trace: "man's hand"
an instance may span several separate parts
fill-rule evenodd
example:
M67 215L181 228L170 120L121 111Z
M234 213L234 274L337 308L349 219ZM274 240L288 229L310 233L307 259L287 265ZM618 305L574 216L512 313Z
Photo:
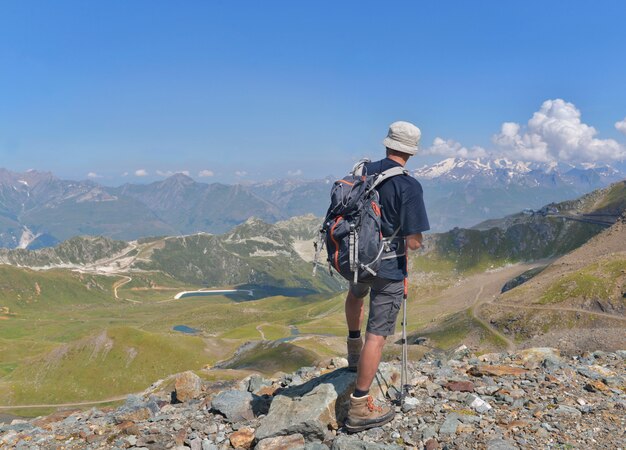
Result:
M416 234L410 235L406 237L406 241L407 247L411 250L415 250L419 249L422 245L423 237L422 233L418 233Z

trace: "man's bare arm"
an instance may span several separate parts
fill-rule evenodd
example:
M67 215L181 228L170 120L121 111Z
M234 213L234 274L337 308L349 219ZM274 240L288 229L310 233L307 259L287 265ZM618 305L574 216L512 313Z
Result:
M418 233L416 234L410 235L406 237L406 239L407 247L411 250L415 250L419 249L422 245L423 237L422 233Z

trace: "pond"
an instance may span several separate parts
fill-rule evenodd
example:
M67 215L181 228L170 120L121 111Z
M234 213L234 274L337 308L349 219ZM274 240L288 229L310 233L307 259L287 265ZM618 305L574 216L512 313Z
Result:
M173 327L173 330L187 334L196 334L201 332L201 330L196 329L189 327L185 325L178 325Z

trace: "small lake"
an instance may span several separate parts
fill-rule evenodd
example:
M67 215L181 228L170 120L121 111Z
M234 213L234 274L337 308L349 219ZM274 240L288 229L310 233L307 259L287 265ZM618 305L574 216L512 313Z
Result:
M201 330L196 329L189 327L185 325L178 325L173 327L173 330L187 334L196 334L201 332Z

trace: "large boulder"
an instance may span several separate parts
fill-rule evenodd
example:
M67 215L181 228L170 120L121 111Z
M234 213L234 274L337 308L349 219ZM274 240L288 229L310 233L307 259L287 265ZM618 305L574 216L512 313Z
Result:
M187 371L176 376L175 385L175 397L177 401L182 402L197 398L202 393L202 381L193 371Z
M251 420L254 416L252 409L252 403L253 399L252 394L246 391L228 390L218 393L212 400L211 405L211 409L225 416L230 422L235 422L247 420Z
M559 349L544 347L546 348L531 348L519 351L514 356L521 360L526 368L532 369L536 369L542 365L547 366L545 365L557 366L562 363L562 360Z
M268 414L261 422L256 434L257 439L261 440L274 437L296 434L301 434L307 441L316 440L323 440L328 429L337 429L346 418L349 401L349 397L353 390L355 381L355 374L345 369L340 369L313 379L301 385L287 388L277 393L273 400Z
M136 422L146 420L154 416L160 409L158 403L152 398L146 400L139 396L135 395L129 395L124 405L115 412L114 417L115 422L118 424L129 421Z

